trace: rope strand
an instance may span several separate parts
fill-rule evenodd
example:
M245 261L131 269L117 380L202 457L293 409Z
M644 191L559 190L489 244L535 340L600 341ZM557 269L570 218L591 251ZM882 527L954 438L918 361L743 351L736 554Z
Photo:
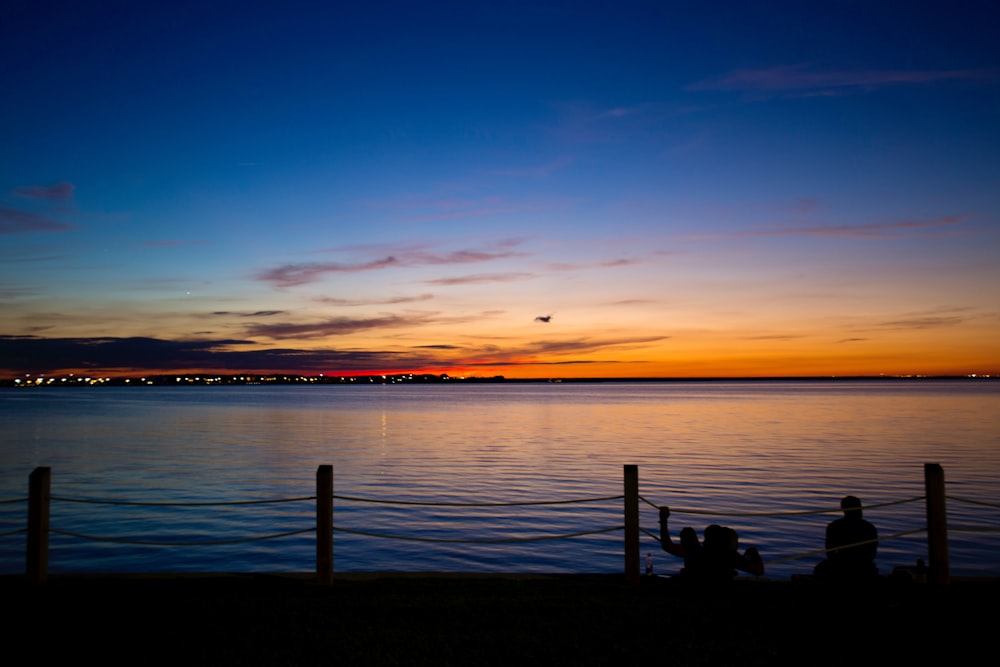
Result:
M501 507L569 504L596 502L623 499L623 495L576 499L539 501L489 502L442 502L420 501L390 500L367 498L334 494L332 498L342 500L381 504L420 506L463 507Z
M143 540L133 540L122 538L115 538L101 537L54 529L50 529L51 533L94 541L133 545L183 547L200 546L213 546L246 543L291 536L315 531L315 527L256 537L227 540L204 541L194 542L166 542Z
M601 529L556 535L550 535L519 538L456 539L392 535L339 527L335 525L334 530L340 532L378 538L423 542L438 543L494 544L519 543L570 538L612 532L624 529L624 525Z

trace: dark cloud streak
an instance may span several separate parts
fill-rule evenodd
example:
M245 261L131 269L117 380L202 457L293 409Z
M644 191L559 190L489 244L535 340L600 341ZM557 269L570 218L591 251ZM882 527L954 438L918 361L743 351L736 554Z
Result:
M723 91L783 93L795 91L824 90L872 90L890 85L915 84L930 84L944 81L975 80L991 81L998 78L998 71L979 69L947 70L877 70L821 71L810 70L807 64L796 64L760 69L741 69L717 79L699 82L688 86L687 90L700 91Z
M0 207L0 234L13 234L39 232L63 232L75 229L72 225L51 220L36 214L6 207Z
M58 372L143 373L186 371L213 372L374 372L391 368L431 368L442 365L433 357L374 350L310 350L279 348L239 351L227 349L237 345L252 345L252 341L234 340L175 341L140 337L126 338L42 338L19 336L0 336L0 371L11 375L32 374L50 374Z
M421 315L400 316L390 315L372 318L358 318L338 317L319 322L305 323L279 323L250 325L246 330L247 335L253 337L261 336L276 339L311 339L350 334L366 330L407 327L424 324L432 320L430 315L420 314Z
M666 339L662 336L600 339L585 338L557 341L541 341L508 348L485 344L474 350L448 344L435 344L411 347L408 351L273 348L238 350L232 348L258 345L255 341L235 339L180 340L176 341L143 337L47 338L32 336L0 336L0 372L10 376L66 372L122 374L152 374L164 372L258 372L345 373L383 372L388 369L415 371L461 367L542 366L598 363L597 359L546 359L547 355L577 355L615 348L622 349L640 347ZM463 351L456 357L443 358L434 352ZM617 363L613 360L600 360L600 363ZM338 323L325 323L334 329ZM356 321L352 326L363 326Z
M269 317L283 314L287 311L279 310L260 310L262 311L248 312L222 311L213 311L211 315L222 316L235 316L247 318L254 317Z
M401 267L454 265L484 262L525 256L525 254L511 249L519 241L505 241L497 245L503 250L462 250L445 253L434 253L417 250L406 250L383 258L360 263L316 262L288 264L263 271L256 275L258 280L271 283L278 287L292 287L316 281L327 273L352 273Z
M875 223L855 225L845 225L798 227L778 227L770 229L753 230L701 235L691 237L699 239L758 237L785 236L805 236L851 238L872 238L881 239L904 238L907 232L924 229L957 225L963 221L964 216L945 216L929 220L907 220L885 223Z
M63 201L70 200L74 197L75 186L67 182L61 182L48 186L19 186L12 191L14 195L25 198L46 200L51 201Z
M264 271L257 275L258 280L271 283L278 287L291 287L309 283L328 273L351 273L382 269L398 265L398 260L394 257L390 256L385 258L358 264L328 263L315 263L289 264Z
M496 282L509 282L534 278L534 274L524 273L507 273L505 274L480 274L447 278L434 279L423 281L427 284L441 286L451 286L469 284L474 284Z
M426 293L420 295L408 297L397 297L382 299L378 299L364 300L360 299L354 300L329 297L316 298L316 302L330 305L347 307L377 305L394 305L406 303L418 302L430 300L434 298L433 294Z

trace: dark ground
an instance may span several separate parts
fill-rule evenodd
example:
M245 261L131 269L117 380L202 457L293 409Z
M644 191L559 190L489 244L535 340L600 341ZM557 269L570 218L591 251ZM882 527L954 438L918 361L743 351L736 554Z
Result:
M93 575L53 576L44 586L30 585L19 576L0 577L3 600L8 657L20 654L25 647L46 663L65 661L111 664L414 665L514 665L528 662L551 665L826 665L978 662L980 653L992 654L997 641L997 582L955 582L943 587L885 581L863 588L821 585L815 582L737 581L720 589L693 588L666 578L644 579L638 587L627 586L621 575L492 576L486 575L386 575L337 575L331 587L318 586L306 575Z

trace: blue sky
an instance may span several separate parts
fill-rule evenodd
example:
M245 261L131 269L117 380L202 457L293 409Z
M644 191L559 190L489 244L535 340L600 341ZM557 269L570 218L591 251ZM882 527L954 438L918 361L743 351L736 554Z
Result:
M0 134L0 368L8 375L78 371L117 374L139 370L366 372L417 370L515 376L603 376L977 373L1000 372L1000 272L995 261L1000 244L1000 52L994 32L1000 12L995 3L585 3L246 3L7 3L0 11L0 65L6 90Z

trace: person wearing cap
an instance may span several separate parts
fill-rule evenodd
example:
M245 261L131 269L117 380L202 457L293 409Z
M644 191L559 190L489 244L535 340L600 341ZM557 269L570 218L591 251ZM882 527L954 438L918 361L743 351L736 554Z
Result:
M863 518L861 501L857 497L849 495L841 499L841 508L844 512L844 516L833 521L826 528L825 547L827 551L827 558L816 566L814 573L817 577L844 579L857 579L877 576L878 570L875 561L878 544L878 533L875 526Z

